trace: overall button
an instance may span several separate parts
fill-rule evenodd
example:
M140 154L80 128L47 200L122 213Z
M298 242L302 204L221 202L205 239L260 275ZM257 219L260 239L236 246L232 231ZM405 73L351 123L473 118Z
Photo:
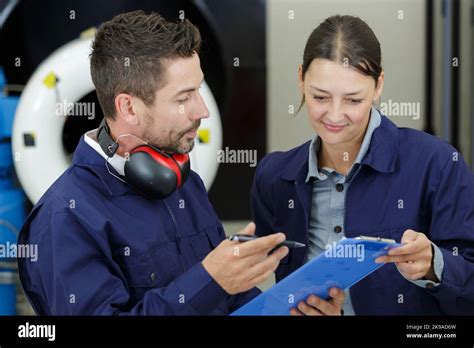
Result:
M342 192L344 189L344 185L339 183L337 184L336 185L336 189L338 192Z
M334 228L334 232L337 233L343 232L342 231L342 227L340 226L335 226Z
M154 272L150 274L150 278L152 282L155 282L156 280L156 273Z

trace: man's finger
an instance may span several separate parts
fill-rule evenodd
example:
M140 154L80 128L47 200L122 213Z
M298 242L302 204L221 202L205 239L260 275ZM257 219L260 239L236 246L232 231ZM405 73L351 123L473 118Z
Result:
M250 265L249 274L249 278L252 279L269 270L275 271L279 264L279 261L287 255L290 250L286 247L281 247L269 256L264 260L254 265Z
M272 249L277 245L282 242L286 239L285 235L282 233L278 233L267 236L258 238L254 240L242 243L241 243L233 248L237 248L236 252L238 256L242 257L246 257L254 254L268 249L269 252Z
M250 236L254 236L255 234L256 226L254 222L251 222L247 224L245 228L238 232L238 234L241 234ZM232 244L236 245L240 245L241 242L234 240L225 239L223 242L231 243ZM236 254L240 251L240 247L234 250L234 254Z
M261 283L265 281L272 276L273 272L272 270L269 270L262 274L261 274L254 278L249 281L250 285L251 284L253 285L250 287L254 287Z
M243 230L238 233L241 234L242 234L254 236L255 234L256 226L254 222L250 222Z

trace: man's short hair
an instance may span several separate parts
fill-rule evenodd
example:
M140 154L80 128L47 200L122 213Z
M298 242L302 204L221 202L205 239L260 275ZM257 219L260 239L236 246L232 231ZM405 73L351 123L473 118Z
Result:
M98 30L92 46L91 61L91 76L96 89L97 95L105 117L114 119L116 113L114 100L119 93L126 93L138 97L148 106L153 105L155 92L165 84L164 63L167 59L182 58L189 58L195 53L199 53L201 42L201 37L198 29L186 19L175 23L167 21L157 13L147 14L141 10L118 15L101 25Z

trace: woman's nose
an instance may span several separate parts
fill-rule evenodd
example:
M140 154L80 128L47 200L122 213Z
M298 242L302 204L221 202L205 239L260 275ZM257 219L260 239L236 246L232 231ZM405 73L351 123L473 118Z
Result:
M340 103L334 103L329 109L326 115L325 119L332 124L338 124L344 121L345 117L341 107Z

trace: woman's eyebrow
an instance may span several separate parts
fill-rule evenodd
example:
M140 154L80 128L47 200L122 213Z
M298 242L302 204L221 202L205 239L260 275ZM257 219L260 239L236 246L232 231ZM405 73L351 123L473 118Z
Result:
M311 85L310 87L315 90L321 92L329 94L331 93L327 91L316 86ZM361 90L357 91L343 94L346 96L350 96L355 95L363 91Z

